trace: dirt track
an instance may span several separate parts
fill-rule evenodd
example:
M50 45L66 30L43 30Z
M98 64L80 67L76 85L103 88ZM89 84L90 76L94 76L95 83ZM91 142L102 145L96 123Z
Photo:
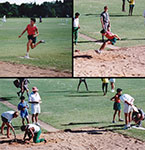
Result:
M67 71L66 72L60 71L53 69L42 69L38 67L28 66L29 65L16 64L4 62L0 62L0 77L25 77L23 76L28 77L70 77L73 75Z
M109 50L105 50L101 53L103 54L98 54L93 50L85 51L81 52L81 51L74 52L74 76L77 77L95 77L112 76L117 77L115 76L122 77L145 77L145 46L137 46L139 47L124 48Z
M39 150L37 149L46 150L117 150L143 150L145 147L145 142L140 141L133 138L127 137L124 136L117 133L109 132L111 131L102 130L95 128L86 128L82 129L74 130L70 132L61 132L45 134L41 135L41 137L45 137L47 139L47 143L45 145L44 143L36 144L33 143L27 144L22 143L21 138L22 140L23 135L17 135L18 140L18 144L14 142L12 143L5 138L5 136L0 136L0 149L3 150L7 149L8 150L16 150L20 149L27 150Z

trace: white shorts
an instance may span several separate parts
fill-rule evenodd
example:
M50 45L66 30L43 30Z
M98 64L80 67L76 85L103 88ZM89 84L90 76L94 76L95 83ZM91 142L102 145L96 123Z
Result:
M133 111L133 110L132 106L129 105L125 103L124 106L124 113L129 113Z
M115 78L111 78L110 81L111 83L115 83Z
M38 113L38 115L41 111L40 108L40 104L32 104L31 107L31 114L35 114Z

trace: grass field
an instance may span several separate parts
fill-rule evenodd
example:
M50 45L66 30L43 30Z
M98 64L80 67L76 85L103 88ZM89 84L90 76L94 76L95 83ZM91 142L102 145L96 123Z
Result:
M107 96L103 96L101 88L101 79L86 79L89 87L89 92L85 91L84 85L81 85L80 92L76 92L77 85L78 83L78 79L30 79L31 83L29 87L36 86L39 88L39 92L43 102L41 106L42 113L40 114L39 119L59 129L63 129L83 127L103 127L106 129L111 129L114 131L141 139L145 140L145 131L141 130L132 129L128 130L123 130L124 123L120 123L112 124L113 106L113 102L110 101L110 98L115 95L110 92L110 84L109 87L109 91ZM143 109L145 108L145 100L144 102L145 94L145 79L139 79L133 78L135 79L116 79L116 88L120 87L123 89L123 93L127 93L135 98L135 104L139 107ZM19 90L14 87L12 81L15 79L0 79L0 89L1 93L0 97L4 97L2 98L6 100L15 105L19 104L19 100L16 94L16 92ZM13 122L14 126L21 126L20 118L17 120L16 118ZM0 113L9 109L0 103ZM123 103L122 105L122 113L121 115L124 119L123 108ZM143 122L143 127L145 127L145 122ZM17 128L17 132L20 132L19 128ZM1 120L0 123L1 125Z
M81 16L80 17L80 25L81 27L79 31L82 33L99 40L101 39L101 35L100 32L101 30L100 15L105 5L108 5L111 23L111 29L113 33L118 34L121 38L122 40L117 42L116 46L121 47L129 47L139 45L144 45L144 39L145 41L144 34L145 32L144 19L142 15L145 8L142 4L144 3L144 0L136 1L133 16L128 16L128 12L129 6L128 8L128 3L126 0L126 12L122 12L121 10L122 4L122 0L118 1L114 0L110 1L102 0L86 0L88 1L80 0L79 1L75 0L74 7L74 12L80 12ZM78 49L83 50L90 49L98 48L101 47L95 44L95 43L83 42L84 41L81 37L78 41L83 41L74 48Z
M65 17L64 19L60 18L47 18L43 19L43 23L39 24L38 22L36 23L38 27L40 35L38 36L37 41L44 39L46 42L45 44L37 45L39 46L32 50L30 50L30 57L34 58L35 59L30 59L28 60L20 58L20 56L25 56L26 52L27 34L25 33L19 40L18 37L25 28L30 21L29 18L8 18L6 23L0 23L0 35L1 33L0 42L0 61L5 61L17 63L22 64L28 64L34 66L38 66L42 68L54 68L58 70L67 70L71 71L72 63L72 34L71 19L68 19L68 23L65 23Z

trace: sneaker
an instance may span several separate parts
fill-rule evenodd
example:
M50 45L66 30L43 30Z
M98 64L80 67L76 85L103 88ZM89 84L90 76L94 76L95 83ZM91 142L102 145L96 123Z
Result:
M127 130L128 128L128 126L126 124L125 127L122 129Z
M120 118L119 121L121 122L125 121L124 120Z
M96 53L101 54L101 50L95 50Z
M116 121L112 121L112 123L116 123Z
M45 43L45 40L41 40L40 43Z
M116 91L113 89L110 91L113 93Z
M26 55L25 57L24 55L24 58L29 59L30 57Z
M40 126L40 124L38 122L34 123L38 126Z

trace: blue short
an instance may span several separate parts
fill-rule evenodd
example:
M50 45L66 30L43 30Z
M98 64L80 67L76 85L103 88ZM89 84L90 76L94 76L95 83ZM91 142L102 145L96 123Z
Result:
M20 112L21 119L22 118L27 118L28 116L28 111L24 112Z

